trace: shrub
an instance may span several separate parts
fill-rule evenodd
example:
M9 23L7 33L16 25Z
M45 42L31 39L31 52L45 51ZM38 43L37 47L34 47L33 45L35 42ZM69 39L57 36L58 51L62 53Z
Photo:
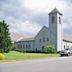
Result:
M4 52L7 53L11 52L10 51L10 49L8 49Z
M56 53L56 50L54 45L48 45L46 48L46 52L49 53Z
M0 60L3 60L5 58L4 54L0 53Z

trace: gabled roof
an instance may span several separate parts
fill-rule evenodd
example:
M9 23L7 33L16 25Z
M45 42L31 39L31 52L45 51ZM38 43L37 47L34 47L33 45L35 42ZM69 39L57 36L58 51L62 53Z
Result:
M10 35L12 41L14 41L12 42L17 41L23 38L24 36L17 33L15 33L11 32Z
M25 38L25 37L20 40L18 41L33 41L35 39L32 37L27 37Z
M48 30L48 27L44 26L43 26L41 30L38 32L36 36L28 36L21 38L23 39L17 40L20 41L34 41L34 38L44 29Z
M14 42L22 41L26 41L31 40L29 41L33 40L33 37L31 36L22 35L17 33L12 33L14 32L10 33L11 40Z
M10 35L13 42L16 41L16 42L21 41L33 41L36 36L44 29L48 30L49 32L48 27L44 26L43 26L41 30L39 31L35 37L33 36L28 36L22 35L15 33L11 33ZM63 41L72 42L72 35L67 34L63 33Z
M48 28L49 27L43 26L40 31L39 31L35 37L36 38L39 34L41 31L45 29L47 31L49 31Z
M59 13L61 15L63 14L59 12L57 8L54 8L49 14L49 15L55 13Z
M72 35L69 35L64 33L63 36L63 41L65 41L72 42Z

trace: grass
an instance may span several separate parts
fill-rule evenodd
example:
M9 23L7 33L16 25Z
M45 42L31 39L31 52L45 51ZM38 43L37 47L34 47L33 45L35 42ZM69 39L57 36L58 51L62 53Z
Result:
M20 60L26 60L33 59L46 58L55 57L59 57L59 54L50 54L38 53L24 53L13 51L8 52L10 53L4 53L5 57L5 59L0 61L0 62L4 61L2 62L7 61Z

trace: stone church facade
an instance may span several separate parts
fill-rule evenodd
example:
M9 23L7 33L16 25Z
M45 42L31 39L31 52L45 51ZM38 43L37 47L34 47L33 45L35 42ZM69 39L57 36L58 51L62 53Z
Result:
M20 40L15 43L16 45L16 50L23 51L42 51L45 49L43 48L47 48L45 47L49 45L54 45L56 49L57 52L66 48L68 48L72 47L72 38L71 40L72 36L67 35L63 33L63 28L62 27L63 21L62 17L63 17L62 13L60 13L56 8L52 10L49 14L49 27L44 26L38 33L35 37L32 37L24 38Z

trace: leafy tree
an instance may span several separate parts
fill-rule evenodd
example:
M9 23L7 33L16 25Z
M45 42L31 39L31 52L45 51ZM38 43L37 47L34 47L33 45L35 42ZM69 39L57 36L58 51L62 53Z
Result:
M9 25L6 24L5 21L1 21L0 24L0 52L6 52L7 53L9 51L12 44L11 41L9 30Z
M56 51L55 46L53 45L48 45L46 48L46 52L49 53L55 53Z

